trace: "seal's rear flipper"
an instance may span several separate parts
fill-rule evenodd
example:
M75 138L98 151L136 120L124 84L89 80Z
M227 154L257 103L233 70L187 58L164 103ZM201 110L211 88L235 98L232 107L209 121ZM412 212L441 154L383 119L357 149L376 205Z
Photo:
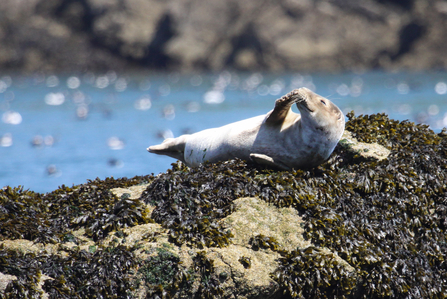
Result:
M151 153L159 154L160 155L164 155L180 160L184 162L184 153L186 142L186 140L185 135L183 135L177 138L169 138L165 140L161 144L148 147L147 150Z
M276 169L286 170L290 170L291 168L288 166L278 161L274 161L274 159L269 156L263 154L259 154L253 153L251 155L250 153L250 158L256 163L261 165L265 165Z

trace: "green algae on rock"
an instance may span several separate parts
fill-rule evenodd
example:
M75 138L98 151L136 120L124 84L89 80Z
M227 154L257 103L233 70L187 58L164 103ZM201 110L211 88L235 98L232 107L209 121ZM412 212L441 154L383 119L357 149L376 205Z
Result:
M145 285L147 289L142 296L182 298L186 296L201 298L241 296L252 298L261 296L303 298L445 298L447 293L447 138L442 134L436 134L426 126L392 120L383 114L356 117L349 112L346 127L358 142L376 143L386 148L390 153L383 159L361 157L346 144L339 144L328 161L315 169L278 172L259 168L239 160L204 165L192 170L177 162L167 173L146 179L149 184L141 197L125 195L127 191L122 189L119 197L110 192L110 188L129 187L118 180L94 181L70 188L63 187L48 194L38 194L18 188L5 188L0 191L0 260L0 273L13 276L4 292L7 299L24 293L37 297L44 292L54 297L67 297L81 290L87 296L95 290L105 298L120 296L126 298L139 297L139 286ZM10 248L7 241L13 239L27 239L37 242L58 244L71 233L69 240L81 242L77 234L81 230L95 251L80 250L75 243L71 249L62 244L60 252L22 252ZM242 281L243 273L249 275L263 270L268 272L266 284L254 286L256 282ZM127 235L138 228L150 230L150 237L140 240ZM287 244L287 235L277 231L280 226L290 234L303 234L307 240L294 239ZM258 233L241 220L245 212L247 219L266 229ZM169 269L158 280L150 271L166 264ZM169 252L154 248L163 248L158 241L171 242ZM266 258L278 261L267 268L261 261ZM82 285L91 278L96 282L84 291ZM111 274L92 278L96 270ZM286 222L300 229L293 233ZM113 267L116 258L121 268ZM47 277L40 288L43 274Z
M155 248L156 254L151 254L146 260L142 261L137 273L136 287L140 288L143 283L146 291L146 297L154 297L158 296L163 297L174 295L180 288L186 293L191 286L192 282L192 279L190 275L184 271L180 264L181 262L179 257L168 250L161 248Z

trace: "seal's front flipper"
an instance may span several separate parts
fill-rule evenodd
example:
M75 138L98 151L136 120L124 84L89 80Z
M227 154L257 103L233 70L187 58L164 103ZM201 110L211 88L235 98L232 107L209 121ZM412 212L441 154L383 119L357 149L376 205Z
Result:
M275 101L275 107L266 118L265 123L269 125L282 125L290 121L291 122L295 120L298 114L291 111L291 108L293 104L300 100L301 96L297 91L299 90L295 90L280 98Z
M186 137L187 136L183 135L177 138L169 138L164 141L161 144L148 147L147 150L151 153L159 154L160 155L164 155L180 160L184 162L184 153L186 142Z
M289 170L292 169L288 166L278 161L276 161L271 157L263 154L259 154L253 153L251 155L250 153L250 158L257 164L264 165L277 169L285 170Z

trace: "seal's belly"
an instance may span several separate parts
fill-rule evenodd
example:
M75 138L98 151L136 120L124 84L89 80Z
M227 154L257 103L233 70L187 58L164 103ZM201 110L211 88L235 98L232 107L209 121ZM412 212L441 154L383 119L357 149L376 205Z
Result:
M189 136L186 143L184 154L184 158L187 165L195 167L202 163L207 161L212 162L222 161L237 158L245 160L249 160L252 146L261 125L266 115L256 117L233 123L222 127L210 129L198 132Z

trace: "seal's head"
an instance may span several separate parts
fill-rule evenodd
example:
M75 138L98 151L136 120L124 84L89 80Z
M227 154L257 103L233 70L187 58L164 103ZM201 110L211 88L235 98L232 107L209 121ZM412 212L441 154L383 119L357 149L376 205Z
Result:
M333 103L329 100L317 94L306 88L300 88L293 91L293 95L296 99L296 103L299 110L300 110L302 122L303 122L312 127L317 131L324 133L330 139L338 141L343 134L345 123L345 118L341 110Z
M345 118L341 110L333 103L329 100L317 94L306 88L299 88L291 92L291 96L294 98L301 115L301 125L304 131L308 132L307 136L311 136L315 143L320 143L321 146L326 148L327 158L336 146L343 133L345 125ZM319 136L319 138L314 138L315 136Z

